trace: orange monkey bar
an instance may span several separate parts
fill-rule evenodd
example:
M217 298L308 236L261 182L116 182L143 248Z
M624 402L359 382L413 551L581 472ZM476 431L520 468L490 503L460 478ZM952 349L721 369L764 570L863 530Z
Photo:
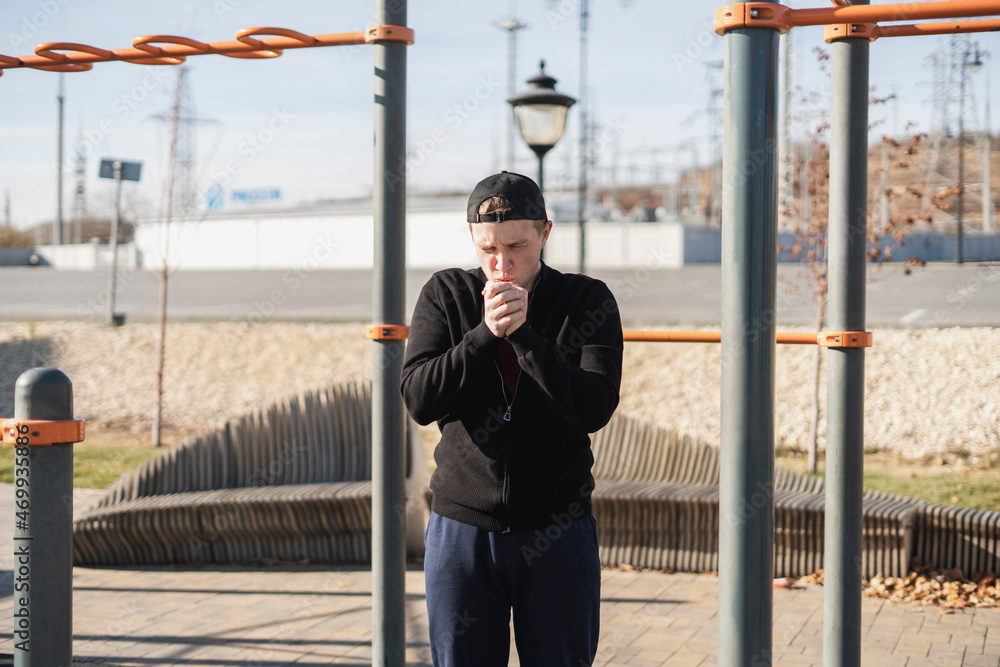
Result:
M808 333L780 333L776 333L776 342L782 344L808 344L840 348L872 347L872 332L830 332ZM643 331L625 330L623 334L623 340L631 342L688 342L721 343L721 332L671 331ZM408 337L409 327L404 325L368 325L365 336L368 340L403 340Z
M873 338L871 332L835 332L799 333L777 332L775 341L780 344L807 344L841 348L871 347ZM625 330L623 334L624 341L639 342L696 342L721 343L721 332L665 331L633 331Z
M251 27L237 31L235 41L205 43L184 37L168 35L143 35L132 40L132 48L109 50L73 42L52 42L39 44L34 47L35 55L15 57L0 55L0 70L24 67L48 71L71 72L90 70L95 62L119 61L145 65L179 65L189 56L216 54L229 57L254 59L279 57L286 49L367 44L377 42L395 41L410 44L414 43L414 31L406 26L378 25L363 32L328 34L311 36L289 29L269 27Z
M899 21L964 18L1000 15L1000 0L951 0L878 5L838 5L833 7L808 9L793 9L780 4L756 2L723 5L714 11L714 30L721 35L734 28L771 28L783 33L794 27L826 25L826 41L843 37L864 37L872 40L883 37L994 31L1000 30L1000 20L971 21L958 23L918 24L904 24L889 26L874 25L880 21Z

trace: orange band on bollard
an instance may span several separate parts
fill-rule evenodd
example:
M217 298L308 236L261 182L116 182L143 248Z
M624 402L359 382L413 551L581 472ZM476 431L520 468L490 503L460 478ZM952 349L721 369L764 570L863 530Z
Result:
M366 327L365 338L371 340L403 340L408 339L409 327L404 325L370 325Z
M85 427L83 419L77 419L61 421L31 420L3 419L2 424L3 445L16 446L34 446L75 443L83 441L85 437Z

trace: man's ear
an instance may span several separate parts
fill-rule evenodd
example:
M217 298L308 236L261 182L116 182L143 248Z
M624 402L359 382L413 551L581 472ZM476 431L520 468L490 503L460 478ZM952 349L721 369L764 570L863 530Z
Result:
M553 226L553 222L551 220L547 220L544 224L542 230L542 247L544 247Z

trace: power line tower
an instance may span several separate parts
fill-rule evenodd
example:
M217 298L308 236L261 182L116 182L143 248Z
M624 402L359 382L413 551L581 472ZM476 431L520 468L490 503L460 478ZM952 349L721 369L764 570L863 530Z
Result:
M968 34L951 36L945 44L929 57L932 70L933 112L929 155L924 171L924 195L921 210L922 216L931 213L935 201L950 193L955 195L955 205L934 214L937 222L945 221L954 226L957 236L956 261L962 262L961 241L964 226L968 223L969 203L978 202L982 211L986 212L989 199L989 183L985 180L989 171L987 166L988 152L982 148L988 143L988 130L979 129L975 90L970 81L972 73L982 67L987 52L981 50ZM989 225L989 215L983 214L977 226L980 230Z
M86 157L87 151L81 126L74 153L74 176L75 182L73 204L73 243L82 243L83 230L84 222L88 215L86 197Z
M176 218L192 217L197 213L199 206L196 167L196 125L213 120L197 116L188 79L190 70L187 65L180 65L178 70L174 101L169 111L155 114L151 117L166 123L168 127L176 126L176 135L171 139L177 143L172 153L173 157L172 164L167 167L173 170L172 210L171 217Z

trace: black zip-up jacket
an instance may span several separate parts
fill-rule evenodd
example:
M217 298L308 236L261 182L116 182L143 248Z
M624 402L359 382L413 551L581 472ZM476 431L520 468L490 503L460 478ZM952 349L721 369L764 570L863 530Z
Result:
M593 456L589 436L607 423L619 402L623 344L619 311L613 295L603 282L583 275L561 273L543 264L525 323L508 337L522 369L515 394L505 396L498 349L501 342L484 323L484 271L453 269L436 272L423 288L414 309L402 372L401 392L410 415L421 425L437 421L442 436L435 450L436 469L432 477L433 512L458 521L496 532L530 530L587 516L591 510ZM510 403L510 422L503 418Z

